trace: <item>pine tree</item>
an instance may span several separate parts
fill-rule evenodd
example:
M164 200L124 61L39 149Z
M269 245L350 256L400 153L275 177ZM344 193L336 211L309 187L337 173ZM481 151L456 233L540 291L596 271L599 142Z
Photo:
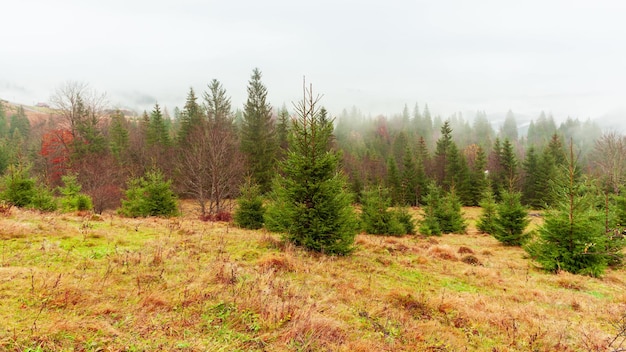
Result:
M534 146L531 146L526 153L526 156L523 163L523 167L524 175L522 185L522 202L532 208L537 209L541 208L545 205L542 203L542 197L539 191L540 176L539 175L539 160L535 150Z
M518 137L517 125L515 117L512 111L509 109L505 118L500 134L503 139L513 141L517 141Z
M606 231L604 214L598 207L599 192L592 186L577 179L578 167L574 161L573 147L570 145L569 167L563 171L555 182L554 186L557 196L554 208L546 212L544 224L537 229L538 235L537 239L526 247L529 254L547 270L555 272L562 270L577 274L600 276L608 265L616 259L624 246L623 239L613 238L611 234Z
M288 138L290 126L290 117L287 109L284 105L280 110L278 114L278 122L276 128L277 138L279 150L278 156L278 160L284 160L287 154L288 146Z
M169 131L168 130L162 113L159 104L155 102L155 105L149 117L149 123L147 133L147 142L149 146L153 146L166 147L170 145Z
M340 255L348 254L352 250L357 228L357 219L351 204L352 198L347 191L346 180L340 172L339 155L330 148L330 141L332 137L332 124L322 121L320 111L318 107L319 97L313 97L312 88L304 89L304 98L296 107L297 119L293 121L290 136L288 157L281 165L281 172L275 180L270 204L265 219L271 229L283 231L285 240L314 251Z
M170 217L178 214L178 201L171 188L171 181L164 179L163 174L158 170L150 171L143 177L130 179L128 183L128 188L125 193L126 199L122 201L122 205L118 212L123 215L129 217L138 217L157 216Z
M31 128L29 119L27 117L24 108L20 105L17 110L17 112L11 115L10 121L9 135L12 136L17 133L25 138L28 137Z
M272 118L271 107L267 101L267 90L261 81L262 76L259 69L255 67L248 85L248 96L247 101L244 107L243 120L241 128L241 151L246 155L249 172L255 183L259 184L263 193L269 192L271 184L271 180L275 172L277 145L275 127Z
M61 199L61 207L64 212L79 211L89 210L93 209L92 200L88 195L81 193L82 186L79 183L75 174L68 174L61 177L65 187L59 188L59 193L63 196Z
M260 229L263 225L265 209L258 185L253 184L249 179L241 188L241 195L237 200L238 206L235 212L234 217L235 224L243 228L250 229Z
M528 235L523 232L529 223L528 212L521 204L521 193L517 192L504 191L501 195L502 201L497 207L497 215L495 219L495 232L491 234L501 242L506 245L515 246L520 246L527 240Z
M469 178L468 187L469 201L468 205L475 206L479 205L486 187L488 187L488 180L485 174L487 164L486 155L482 147L474 145L476 146L473 163L469 171Z
M388 188L391 201L393 205L397 205L402 203L402 187L399 173L398 168L396 162L393 157L387 160L387 170L386 187Z
M505 139L501 150L500 159L502 170L501 181L501 185L502 189L507 190L514 190L516 186L518 175L517 167L518 163L510 140Z
M382 235L402 235L406 234L405 229L399 221L395 212L389 209L392 202L387 190L377 186L377 188L369 190L364 193L362 205L361 220L364 231L369 234Z
M123 157L128 149L129 145L129 132L125 125L126 123L123 113L119 110L111 115L111 125L109 133L109 148L111 152L115 157L118 161L122 161Z
M435 182L431 182L428 186L428 192L425 198L426 204L424 208L424 215L419 228L420 233L430 236L431 235L441 235L442 231L438 217L442 207L442 201L441 188L437 186Z
M411 149L407 146L404 153L403 160L403 167L400 179L401 187L402 205L417 206L420 200L421 193L425 191L423 168L419 169L412 156Z
M9 130L9 126L5 110L4 105L0 100L0 139L2 139L6 138L10 136Z
M470 188L470 178L469 171L466 160L462 154L459 151L455 143L452 143L449 148L446 169L447 178L444 183L448 189L455 189L457 195L463 205L471 205L472 201L472 196Z
M480 203L482 210L481 216L478 220L476 225L478 230L484 233L492 235L496 234L496 228L497 206L493 192L490 186L487 186L484 191L482 199Z
M231 104L231 100L226 91L217 79L213 79L208 86L209 90L203 93L204 104L204 108L206 115L206 121L213 123L232 125L233 121L232 109Z
M442 233L461 233L466 231L466 225L461 209L461 202L455 193L454 188L443 197L441 189L435 183L431 183L428 188L428 194L426 198L426 205L424 208L424 217L420 227L420 232L427 235L439 235Z
M452 130L450 126L450 122L446 121L441 127L441 137L437 140L433 166L434 170L434 176L439 185L445 185L449 190L450 182L450 176L447 172L449 161L449 156L451 147L454 143L452 140Z
M443 199L441 212L438 217L439 218L441 230L445 233L465 233L467 225L463 217L463 214L461 206L461 201L457 195L454 188L445 195Z
M185 147L188 143L189 134L201 127L203 120L201 108L197 101L194 89L190 88L183 110L180 114L180 125L177 138L179 146Z

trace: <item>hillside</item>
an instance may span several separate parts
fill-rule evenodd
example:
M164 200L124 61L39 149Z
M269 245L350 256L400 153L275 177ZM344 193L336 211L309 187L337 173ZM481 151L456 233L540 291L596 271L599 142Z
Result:
M415 236L398 238L358 235L356 251L350 257L326 257L281 244L275 234L237 229L225 223L201 223L193 213L174 219L128 219L109 214L102 217L88 214L42 214L13 208L9 214L0 215L0 320L4 322L0 335L0 350L78 350L341 351L608 351L610 342L625 325L613 326L625 315L626 295L623 290L626 276L622 270L610 271L600 279L565 274L551 275L536 268L520 248L505 247L489 236L475 233L472 225L480 210L466 207L466 216L471 219L470 234L453 234L430 238ZM617 348L620 338L609 347Z

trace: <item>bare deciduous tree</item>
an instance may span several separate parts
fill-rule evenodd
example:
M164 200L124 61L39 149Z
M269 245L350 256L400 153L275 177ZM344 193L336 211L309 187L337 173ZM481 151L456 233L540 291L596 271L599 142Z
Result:
M200 206L202 217L212 216L225 210L225 200L235 196L238 189L243 171L243 158L238 149L239 144L236 133L231 110L230 101L221 85L217 80L213 80L209 86L209 91L204 94L207 117L189 133L186 146L180 150L180 180L187 194L196 199Z
M618 193L620 187L626 179L626 137L613 132L609 132L604 134L601 138L596 141L592 156L594 172L602 179L606 187L609 192Z
M50 99L52 106L58 110L65 128L69 129L73 137L79 137L79 132L81 124L87 123L89 119L100 120L103 115L104 109L107 103L106 94L100 94L91 88L86 82L67 81L57 88L57 89Z

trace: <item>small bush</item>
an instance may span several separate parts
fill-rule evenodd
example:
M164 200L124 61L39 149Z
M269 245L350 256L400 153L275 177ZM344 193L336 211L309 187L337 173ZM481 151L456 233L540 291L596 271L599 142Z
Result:
M38 187L35 195L31 201L30 207L40 211L49 212L55 211L58 207L56 199L52 193L52 192L47 189L43 187Z
M386 235L395 235L397 236L414 233L414 226L412 218L406 209L394 210L388 210L391 200L386 191L381 188L365 192L363 199L361 218L361 222L364 230L369 234Z
M132 217L163 216L168 217L178 215L178 203L176 197L171 189L171 181L164 181L161 171L152 171L147 173L145 177L131 179L128 184L128 188L126 192L126 200L122 200L122 207L117 211L122 215Z
M420 226L420 233L427 235L440 235L443 233L460 233L465 232L466 224L462 214L460 200L453 190L444 196L442 196L442 191L435 183L430 183L428 190L428 194L426 198L426 203L424 218Z
M18 207L26 207L30 205L36 194L36 184L34 179L28 177L26 169L18 166L10 166L8 172L4 177L4 191L0 194L2 199L12 205Z
M201 221L224 222L230 222L234 219L231 213L226 211L222 211L214 214L206 214L205 216L201 216L200 219Z
M49 190L42 186L37 186L35 179L28 177L28 169L17 166L11 166L8 173L4 176L4 190L0 195L0 199L11 205L18 207L32 208L42 211L53 211L57 209L56 200Z
M263 205L263 200L260 194L260 189L258 185L254 184L250 181L247 181L241 189L241 196L237 199L238 206L234 215L235 224L243 228L250 229L258 229L262 227L264 223L264 217L265 209Z
M76 176L71 174L61 177L65 187L59 188L59 192L64 196L61 199L61 207L64 212L81 211L91 210L93 207L91 198L87 195L80 193L82 186L78 182Z
M495 238L505 245L518 246L523 244L528 239L528 234L524 234L524 231L529 222L528 215L528 211L521 205L521 193L517 192L503 192L501 195L502 199L502 203L497 206L497 215L494 222L496 226L493 234Z
M401 208L394 211L394 215L398 221L404 228L404 233L407 234L413 235L416 233L415 226L416 226L412 216L406 208Z
M476 225L477 229L483 233L492 235L495 234L496 230L497 205L491 186L490 186L485 189L482 196L483 197L480 203L482 210L481 216L478 220Z

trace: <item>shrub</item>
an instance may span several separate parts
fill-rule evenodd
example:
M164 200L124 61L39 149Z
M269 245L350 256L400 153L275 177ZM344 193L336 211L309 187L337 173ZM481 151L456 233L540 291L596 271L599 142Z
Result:
M270 196L271 203L265 216L265 222L269 229L281 231L285 241L310 250L332 255L348 255L353 249L354 239L357 232L357 217L352 206L352 196L347 190L347 182L340 169L340 156L332 147L333 123L317 105L318 101L310 90L305 90L305 98L296 106L298 117L292 121L289 137L289 147L286 159L280 163L280 171L276 176Z
M168 217L178 215L178 203L176 197L171 189L171 181L164 181L161 171L150 171L144 177L131 179L128 183L128 188L125 194L127 199L122 200L122 205L118 212L122 215L132 217L163 216Z
M37 187L36 193L34 197L32 198L31 202L30 207L41 211L48 212L55 211L58 207L56 199L50 190L44 187Z
M528 215L528 211L521 205L521 193L505 191L501 193L502 201L497 207L497 215L494 222L495 228L494 237L504 244L507 245L517 246L521 245L527 240L528 236L524 231L529 222Z
M55 198L49 190L42 186L38 186L33 178L28 177L28 169L20 166L10 166L9 171L4 177L4 191L0 194L0 198L11 205L19 207L28 207L43 211L52 211L56 210L57 206Z
M399 220L396 212L389 210L391 200L386 189L380 188L369 190L364 193L361 216L361 221L364 231L369 234L386 235L401 235L406 234L405 227Z
M234 215L235 224L243 228L250 229L258 229L263 226L265 209L263 205L263 200L260 194L260 187L248 180L241 188L241 196L237 199L238 206Z
M580 182L577 176L579 171L573 161L573 152L571 151L569 171L562 173L567 179L557 179L554 185L556 200L555 208L546 212L544 224L537 230L538 235L535 241L526 246L527 252L547 270L555 272L562 270L576 274L582 274L599 277L608 265L613 263L619 256L624 246L624 238L615 238L606 231L605 215L597 205L600 192L588 183Z
M481 216L478 220L476 225L478 230L491 235L495 234L496 230L497 204L492 190L490 186L488 186L483 193L483 197L480 203L482 210Z
M420 232L426 235L439 235L443 233L457 233L464 232L466 228L466 224L462 216L461 205L460 201L453 188L445 197L441 195L442 191L435 183L430 183L428 190L428 194L426 198L426 204L424 212L424 218L420 226Z
M59 188L59 192L62 194L61 203L61 207L64 212L92 210L92 199L87 195L80 193L82 186L78 183L76 175L68 175L62 176L62 180L65 187Z
M394 215L403 228L403 233L412 235L416 233L415 228L415 223L412 216L408 211L407 208L402 207L393 211Z
M36 194L36 184L34 179L28 177L27 172L28 170L18 166L10 166L8 172L4 177L4 190L1 195L2 199L12 205L18 207L26 207L32 204L32 200Z

